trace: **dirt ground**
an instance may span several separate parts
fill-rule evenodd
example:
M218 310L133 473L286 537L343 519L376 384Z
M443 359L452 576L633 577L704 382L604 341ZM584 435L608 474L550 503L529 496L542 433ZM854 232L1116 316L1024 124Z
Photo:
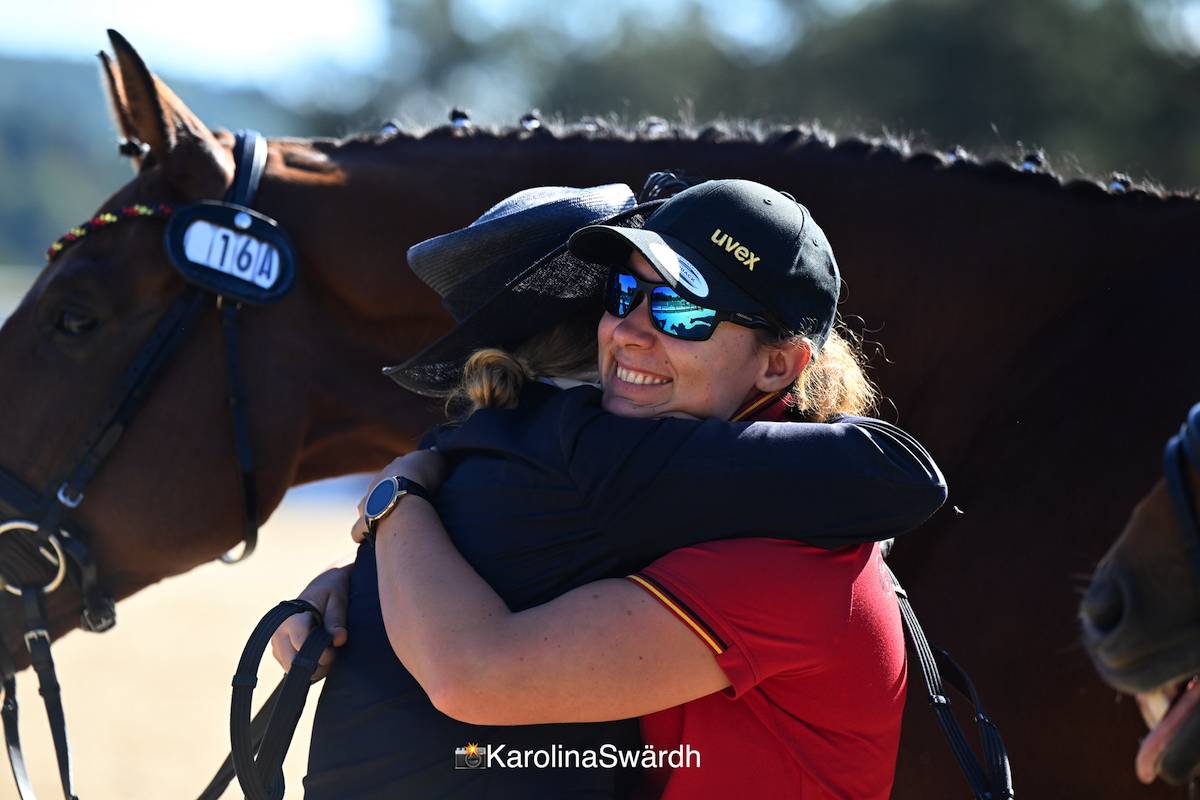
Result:
M75 787L82 800L110 800L136 798L195 798L229 750L230 681L245 641L259 618L277 602L294 596L321 567L353 547L348 534L354 506L334 493L306 489L291 493L261 532L260 548L247 562L234 566L212 563L148 589L119 604L117 628L102 635L74 632L54 646L74 760ZM32 671L19 675L22 740L39 798L61 797L49 733ZM314 686L285 766L289 798L300 797L311 723L319 688ZM260 667L255 706L263 700L282 674L268 654ZM0 800L18 798L7 764L0 766ZM242 798L235 781L224 798Z

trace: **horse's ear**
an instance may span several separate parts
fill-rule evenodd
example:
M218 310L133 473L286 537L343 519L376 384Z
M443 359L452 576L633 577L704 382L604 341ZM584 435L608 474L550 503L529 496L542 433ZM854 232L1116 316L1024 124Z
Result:
M108 33L116 58L116 70L106 58L102 58L109 81L115 116L125 138L143 143L154 160L163 165L165 175L179 189L190 197L216 197L222 194L232 175L232 159L201 120L158 78L150 71L136 51L120 33L110 29Z
M130 118L122 87L116 72L117 68L106 52L101 51L96 54L100 61L106 94L109 101L108 105L121 136L124 141L139 144L136 133ZM130 154L136 172L140 168L142 160L140 152Z

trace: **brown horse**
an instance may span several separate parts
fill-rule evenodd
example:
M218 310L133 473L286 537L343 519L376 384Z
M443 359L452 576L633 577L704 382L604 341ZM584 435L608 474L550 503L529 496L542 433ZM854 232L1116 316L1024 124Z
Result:
M1135 508L1122 533L1099 564L1080 608L1084 642L1101 677L1116 689L1135 694L1151 733L1139 748L1138 771L1145 781L1160 776L1173 783L1187 782L1200 768L1200 714L1196 713L1200 684L1192 680L1200 671L1200 576L1195 569L1200 562L1200 532L1195 517L1200 490L1200 454L1196 423L1200 422L1200 406L1195 406L1180 437L1173 437L1164 461L1167 474ZM1193 435L1191 453L1183 446L1189 432Z
M1088 570L1103 547L1094 530L1113 530L1153 480L1153 451L1200 385L1190 362L1200 206L1193 198L1083 180L1065 183L1038 164L981 163L968 156L908 152L902 142L828 139L807 130L610 131L594 124L555 131L533 122L513 130L483 131L459 124L415 137L397 131L339 141L273 140L257 206L290 233L298 254L297 284L280 304L245 310L243 367L265 515L292 484L376 466L413 443L438 409L399 391L377 373L445 331L449 319L403 264L407 245L466 223L501 196L534 184L586 185L621 180L636 186L652 170L675 166L695 174L751 178L789 190L815 209L838 252L849 290L844 304L888 350L875 373L904 425L930 446L951 481L951 503L925 530L901 543L892 559L931 635L970 668L1011 749L1017 789L1032 797L1128 797L1135 784L1128 766L1139 721L1131 703L1115 708L1078 644L1072 575ZM161 221L146 219L96 230L49 265L0 331L1 466L40 491L52 491L121 372L184 284L164 256ZM119 598L213 558L239 541L240 500L216 310L205 315L93 482L75 520L90 531L102 584ZM112 103L123 135L147 144L135 177L100 208L220 197L232 178L231 135L210 132L117 36ZM896 783L898 798L960 797L965 790L919 692L913 691ZM50 597L55 636L77 624L78 597ZM1140 796L1167 797L1156 787Z

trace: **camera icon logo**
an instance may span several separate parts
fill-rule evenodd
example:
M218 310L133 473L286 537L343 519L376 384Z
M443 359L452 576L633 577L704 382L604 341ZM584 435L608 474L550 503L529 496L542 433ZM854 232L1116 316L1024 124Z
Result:
M454 763L454 769L471 769L486 768L487 764L488 746L469 743L464 747L455 748Z

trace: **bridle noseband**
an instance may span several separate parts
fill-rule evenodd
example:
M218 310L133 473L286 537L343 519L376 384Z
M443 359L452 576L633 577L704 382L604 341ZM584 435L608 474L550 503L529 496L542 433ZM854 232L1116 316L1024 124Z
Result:
M38 677L50 724L65 799L73 800L70 757L60 693L52 658L44 597L67 581L81 594L81 628L97 633L115 626L115 602L100 582L87 542L92 541L69 516L85 500L86 487L118 443L164 370L192 331L199 317L217 298L229 377L229 402L243 498L243 541L240 553L222 555L221 561L233 564L251 555L257 543L258 517L253 458L238 347L238 319L242 304L275 302L291 288L296 264L291 244L276 222L252 209L267 160L267 140L257 131L238 131L234 143L235 176L222 202L202 201L182 208L138 205L100 214L62 237L46 253L49 262L94 230L140 217L167 220L163 246L188 285L170 307L116 385L114 393L71 465L47 492L40 494L0 468L0 587L21 598L25 644ZM22 800L35 798L19 744L15 668L8 655L7 642L0 641L0 674L3 678L4 702L0 709L10 763Z

